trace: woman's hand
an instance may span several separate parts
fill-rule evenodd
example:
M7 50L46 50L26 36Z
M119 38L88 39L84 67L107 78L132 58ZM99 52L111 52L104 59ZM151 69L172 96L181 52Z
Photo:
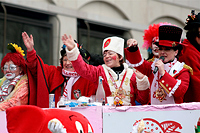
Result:
M161 60L157 60L159 61L155 62L155 68L157 65L158 69L158 70L161 76L163 76L165 74L164 65L163 61Z
M137 40L133 39L128 39L127 42L127 46L129 47L133 46L137 46L138 44Z
M139 79L143 79L144 76L146 76L137 70L134 70L134 74L135 73L137 78Z
M76 44L75 44L74 40L70 34L69 37L68 37L65 33L62 37L63 44L66 45L68 50L70 51L74 48Z
M28 51L32 51L34 48L34 44L33 37L31 34L29 38L28 34L25 32L23 32L22 35L23 41Z

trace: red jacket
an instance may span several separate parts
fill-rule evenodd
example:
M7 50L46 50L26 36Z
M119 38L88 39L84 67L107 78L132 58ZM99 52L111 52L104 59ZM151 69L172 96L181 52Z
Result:
M37 55L35 50L31 50L33 51L27 51L27 58L26 63L29 71L28 72L29 85L30 89L29 104L32 105L36 105L43 108L48 108L49 106L49 94L54 92L55 96L55 105L57 105L58 100L59 102L59 98L61 95L61 86L64 86L64 77L62 74L62 69L60 66L56 66L44 64L41 58ZM96 92L97 86L93 83L82 77L80 77L74 84L72 88L72 92L71 97L72 99L76 99L74 95L76 94L73 94L79 92L79 96L88 96L88 97L95 94Z
M172 76L170 75L166 72L165 73L162 77L162 78L158 80L158 82L164 89L168 94L172 91L173 88L177 88L176 89L173 95L175 103L182 103L183 101L184 96L187 90L189 85L190 75L188 69L184 68L180 71L180 72ZM134 52L129 52L128 48L126 48L125 51L126 58L130 64L128 65L131 65L137 69L145 75L147 75L149 78L149 80L152 87L152 82L154 78L154 74L152 72L152 64L154 62L149 62L143 59L142 58L142 57L139 50L138 50ZM177 79L180 80L181 80L181 84L179 85L176 83L178 82ZM153 94L151 94L151 99L152 97Z
M198 85L200 84L200 52L188 41L190 40L184 39L183 44L187 45L188 46L183 46L183 51L182 49L181 53L179 57L179 61L182 62L184 62L191 67L192 67L193 71L193 75L191 75L191 78L189 88L185 95L185 99L183 99L187 102L200 102L200 98L199 93L200 95L200 89Z
M79 55L77 59L78 60L72 61L72 63L77 73L83 77L88 79L89 80L93 82L97 85L98 85L98 82L99 76L102 76L103 80L103 85L105 92L106 96L110 96L111 94L110 88L108 83L106 75L103 67L100 65L96 67L96 66L89 65L84 62L80 54ZM138 91L136 84L136 76L134 72L130 80L130 86L131 104L134 105L135 105L135 100L142 104L146 104L148 101L149 89L142 91ZM129 67L128 69L130 69Z

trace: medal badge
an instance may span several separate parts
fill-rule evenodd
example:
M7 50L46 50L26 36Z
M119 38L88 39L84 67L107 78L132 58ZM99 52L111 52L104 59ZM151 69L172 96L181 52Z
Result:
M121 99L125 98L126 92L121 86L120 88L116 89L115 94L115 98L116 96L119 97Z
M166 95L166 94L163 88L159 87L156 91L156 99L157 99L161 102L165 99Z

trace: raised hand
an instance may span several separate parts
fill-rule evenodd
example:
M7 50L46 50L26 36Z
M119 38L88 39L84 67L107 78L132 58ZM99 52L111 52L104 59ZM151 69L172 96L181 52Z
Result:
M137 70L133 70L136 75L136 76L138 79L142 79L145 75L140 72Z
M128 39L127 42L127 46L129 47L138 45L138 44L137 40L130 38L132 39Z
M26 32L22 32L22 35L23 41L28 51L32 51L34 48L34 44L33 37L34 36L30 35L30 38Z
M74 40L70 34L69 37L68 37L65 33L62 37L63 44L66 45L68 50L70 51L74 48L76 44L75 44Z

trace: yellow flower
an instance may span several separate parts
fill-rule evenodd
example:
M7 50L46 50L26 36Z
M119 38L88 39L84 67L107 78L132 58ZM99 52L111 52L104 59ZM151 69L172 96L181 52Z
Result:
M22 50L22 48L18 46L18 45L14 43L15 44L9 43L15 48L16 52L20 53L23 57L24 55L25 57L24 50ZM9 44L8 43L8 45L9 45Z

